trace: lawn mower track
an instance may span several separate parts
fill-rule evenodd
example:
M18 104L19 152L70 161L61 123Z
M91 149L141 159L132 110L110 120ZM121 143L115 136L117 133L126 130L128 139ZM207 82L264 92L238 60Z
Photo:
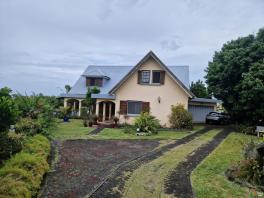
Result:
M192 189L190 177L191 173L201 161L209 155L228 135L230 131L229 129L224 129L216 135L213 139L206 144L200 147L192 153L187 156L186 161L181 162L170 174L166 179L165 182L165 193L169 194L173 194L175 197L182 198L192 198L194 197Z
M116 169L109 174L94 190L89 193L86 197L99 198L108 197L106 198L111 198L122 197L122 191L124 190L124 186L125 182L129 177L130 176L124 176L123 172L124 173L133 171L143 164L153 160L161 156L166 152L173 148L183 144L185 144L194 139L198 136L203 134L215 128L215 126L206 126L206 127L194 133L176 141L175 142L149 152L135 159L133 159L126 163L122 164ZM113 188L115 188L118 187L118 190L113 190Z

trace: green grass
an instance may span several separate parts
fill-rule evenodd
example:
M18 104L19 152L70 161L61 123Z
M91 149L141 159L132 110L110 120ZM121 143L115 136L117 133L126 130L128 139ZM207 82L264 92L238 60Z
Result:
M191 141L186 144L176 147L169 151L165 153L160 157L148 163L143 165L136 170L132 173L130 178L125 184L125 190L123 196L124 197L132 198L137 197L145 198L150 197L170 197L170 195L165 194L163 189L164 185L164 181L168 174L172 170L176 167L178 163L185 160L186 156L191 153L199 147L204 144L211 140L221 129L216 129L198 137ZM124 174L129 174L128 172Z
M57 127L51 131L51 137L55 139L85 139L89 136L87 135L95 128L85 127L83 125L83 121L79 119L71 119L70 122L59 122L58 127Z
M227 180L224 173L230 166L241 159L242 159L242 154L241 152L243 147L242 142L250 141L253 136L243 135L245 134L231 133L225 140L197 167L192 174L192 184L195 195L195 197L200 198L208 197L213 198L224 198L229 197L236 198L249 197L249 190Z
M124 133L123 129L109 128L107 128L103 130L103 131L96 135L89 135L89 139L155 139L159 140L174 139L179 139L184 137L185 136L190 134L190 131L170 131L162 130L164 131L159 131L158 134L149 136L137 136L134 134L130 134ZM201 125L196 125L192 131L195 131L200 129L204 127Z

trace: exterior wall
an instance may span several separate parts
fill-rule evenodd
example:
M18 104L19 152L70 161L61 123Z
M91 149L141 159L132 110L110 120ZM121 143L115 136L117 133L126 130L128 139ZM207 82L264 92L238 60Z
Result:
M115 103L116 105L115 111L115 115L118 116L120 107L120 100L132 100L150 102L150 111L152 115L159 119L162 125L169 126L168 117L170 113L171 105L183 104L186 109L188 109L188 96L186 92L172 79L170 77L166 72L165 76L165 80L164 85L141 85L137 83L137 71L117 90ZM161 70L161 68L157 62L152 59L150 59L141 66L140 70ZM127 119L122 115L119 116L120 122L133 123L134 117L129 117ZM158 97L160 97L160 104L158 101Z

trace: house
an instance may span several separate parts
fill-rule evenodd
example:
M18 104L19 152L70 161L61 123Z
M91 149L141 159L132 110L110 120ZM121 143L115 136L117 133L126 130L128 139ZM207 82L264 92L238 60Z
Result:
M167 66L151 51L146 55L134 66L88 66L87 68L72 88L69 93L59 96L64 99L64 106L71 105L73 110L81 114L81 108L86 96L87 88L97 86L100 90L100 94L92 94L92 98L96 99L96 103L95 112L98 116L100 121L106 121L110 120L115 116L119 117L120 122L132 123L134 119L143 111L150 111L152 115L158 118L162 125L169 126L168 117L171 111L171 105L181 104L192 113L196 122L204 122L206 113L214 110L216 105L217 100L199 98L195 98L194 94L189 89L189 66Z

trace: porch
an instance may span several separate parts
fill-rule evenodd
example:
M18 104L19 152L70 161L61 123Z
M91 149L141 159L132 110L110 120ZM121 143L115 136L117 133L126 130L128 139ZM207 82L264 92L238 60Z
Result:
M98 115L98 120L99 122L110 123L115 115L115 112L116 106L114 102L109 100L97 100L96 103L96 109L95 114Z

